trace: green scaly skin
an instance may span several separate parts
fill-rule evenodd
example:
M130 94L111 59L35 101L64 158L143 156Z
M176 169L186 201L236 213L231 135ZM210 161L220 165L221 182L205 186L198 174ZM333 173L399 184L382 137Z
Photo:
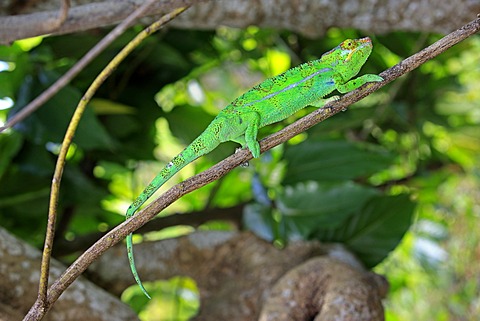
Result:
M383 80L380 76L372 74L366 74L354 79L370 55L372 48L372 42L368 37L354 40L348 39L330 51L322 55L320 59L308 62L288 70L284 73L264 81L251 89L236 99L216 116L203 133L199 136L168 164L161 171L135 200L126 212L126 219L132 217L135 213L161 186L186 165L215 149L221 143L227 141L234 141L249 149L254 157L258 158L260 154L260 148L257 138L259 128L284 119L307 106L323 107L328 100L323 98L336 89L341 93L346 93L355 89L368 82L378 82ZM134 260L132 244L132 233L126 239L129 262L135 280L145 295L150 298L137 273Z

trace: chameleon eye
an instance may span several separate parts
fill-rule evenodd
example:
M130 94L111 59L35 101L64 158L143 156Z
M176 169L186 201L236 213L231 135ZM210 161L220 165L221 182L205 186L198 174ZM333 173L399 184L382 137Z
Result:
M346 49L351 49L354 45L353 41L349 39L348 39L344 41L342 45L343 48Z

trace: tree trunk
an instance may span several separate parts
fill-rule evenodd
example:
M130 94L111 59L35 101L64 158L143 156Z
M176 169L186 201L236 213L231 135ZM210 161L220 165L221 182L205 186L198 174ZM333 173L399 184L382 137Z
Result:
M174 276L188 276L196 281L200 292L200 313L193 319L198 321L217 320L242 321L263 320L287 321L318 320L333 320L382 321L384 317L381 300L386 294L389 285L383 277L364 270L359 262L347 251L340 246L324 245L317 242L295 242L280 250L250 233L222 232L198 232L184 237L155 242L145 242L134 246L138 271L144 281L170 278ZM125 246L116 246L92 264L91 270L95 272L96 278L104 281L104 286L118 293L134 283L125 254ZM118 274L113 277L111 272L113 264Z
M0 321L16 321L22 319L35 301L37 295L41 254L38 250L9 234L6 230L0 228ZM96 321L131 320L138 320L137 316L130 308L115 297L83 278L79 278L67 289L47 315L44 320L67 320L71 321L82 320ZM52 260L50 275L50 280L56 280L65 269L58 261Z
M243 28L252 25L291 30L310 37L317 37L325 33L330 27L353 28L375 33L383 33L402 30L446 33L475 18L474 14L480 12L480 5L479 1L463 0L440 0L435 2L406 0L390 1L366 0L333 1L301 0L292 1L288 0L242 0L238 1L222 0L166 0L155 2L148 14L150 17L142 22L151 22L157 16L176 8L191 4L194 5L171 24L176 27L194 29L213 29L221 25ZM61 6L59 0L9 0L0 2L0 43L8 43L15 40L48 33L57 34L71 33L115 24L122 20L145 0L73 0L66 19L60 21L59 13Z

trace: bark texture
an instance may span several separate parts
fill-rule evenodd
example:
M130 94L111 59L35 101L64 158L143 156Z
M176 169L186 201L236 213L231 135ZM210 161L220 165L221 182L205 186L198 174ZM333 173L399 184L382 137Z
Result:
M197 29L213 29L221 25L243 28L252 25L292 30L310 37L322 36L329 27L354 28L374 33L384 33L392 31L417 31L446 33L475 18L475 14L480 12L480 2L475 0L442 0L436 1L392 0L388 1L372 0L321 1L315 0L242 0L238 1L222 0L164 0L156 2L149 12L149 16L161 15L175 8L191 4L191 8L172 23L175 27ZM71 33L114 24L123 19L145 0L72 0L68 16L60 26L56 26L61 5L59 0L8 0L0 2L0 43L7 43L17 39L48 33L58 34ZM143 21L151 23L153 16Z
M328 246L315 242L296 242L281 250L249 233L225 232L198 232L191 235L174 239L136 244L137 267L144 281L170 278L177 275L190 276L198 283L201 299L201 310L194 320L228 320L232 321L271 320L312 320L317 315L322 320L383 320L383 309L380 300L385 296L388 285L383 277L364 270L352 255L339 246ZM0 227L0 320L5 321L21 320L35 300L38 284L38 271L41 256L40 252L9 234ZM115 297L80 277L69 287L43 320L99 320L138 320L137 315ZM91 274L96 281L111 292L118 294L133 282L123 245L118 245L110 250L91 266ZM55 280L65 268L53 259L50 278ZM327 316L334 319L321 318Z
M146 242L135 246L135 251L138 271L144 281L170 278L177 275L189 276L196 281L200 291L201 306L199 314L193 319L197 321L219 320L242 321L261 320L292 321L312 320L316 315L319 320L360 320L379 321L384 320L381 300L387 292L388 284L383 277L364 270L352 255L340 246L324 245L317 242L295 242L281 250L249 233L223 232L198 232L188 236L157 242ZM107 282L103 285L117 293L133 283L123 246L117 246L106 253L90 267L97 273L98 279ZM111 276L111 270L119 271L119 275Z
M0 321L16 321L22 319L35 301L37 294L41 253L36 249L11 235L0 227ZM44 319L49 321L64 320L74 321L79 320L103 321L126 320L139 320L134 312L117 298L106 292L83 278L79 278L60 298ZM65 268L57 261L53 260L51 268L50 279L55 281Z

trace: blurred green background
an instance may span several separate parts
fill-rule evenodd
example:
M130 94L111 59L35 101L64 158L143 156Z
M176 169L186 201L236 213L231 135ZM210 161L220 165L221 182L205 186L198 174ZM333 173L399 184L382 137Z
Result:
M237 169L222 179L182 198L160 214L185 213L216 207L225 208L244 203L243 226L280 247L293 239L312 239L345 243L368 267L387 276L391 285L386 304L386 320L474 320L480 313L479 183L480 137L480 37L474 36L332 118L252 161L248 168ZM56 244L57 257L66 262L72 261L87 245L72 243L84 236L106 231L124 220L125 210L155 174L202 131L218 112L237 96L261 81L305 61L316 59L345 39L367 36L355 30L330 29L322 39L307 39L293 33L250 27L244 30L222 27L214 31L163 31L149 38L109 78L90 103L70 150L62 184L59 223ZM70 84L24 122L0 134L0 224L18 237L39 248L43 245L50 184L56 156L68 122L82 94L103 67L141 28L134 27L118 39ZM22 40L0 48L0 123L4 122L61 76L105 34L98 31L79 34ZM155 299L147 303L136 287L128 288L122 297L146 320L187 320L198 307L196 285L191 279L179 278L147 284ZM371 35L375 50L360 73L378 73L439 39L439 35L398 32L379 36ZM167 184L162 190L209 167L234 151L236 144L226 143L185 169ZM189 233L194 229L183 226L145 235L146 239L154 240ZM274 132L314 109L306 108L293 117L261 130L261 138ZM232 229L229 224L216 221L201 226L208 229ZM158 319L157 309L168 312Z

